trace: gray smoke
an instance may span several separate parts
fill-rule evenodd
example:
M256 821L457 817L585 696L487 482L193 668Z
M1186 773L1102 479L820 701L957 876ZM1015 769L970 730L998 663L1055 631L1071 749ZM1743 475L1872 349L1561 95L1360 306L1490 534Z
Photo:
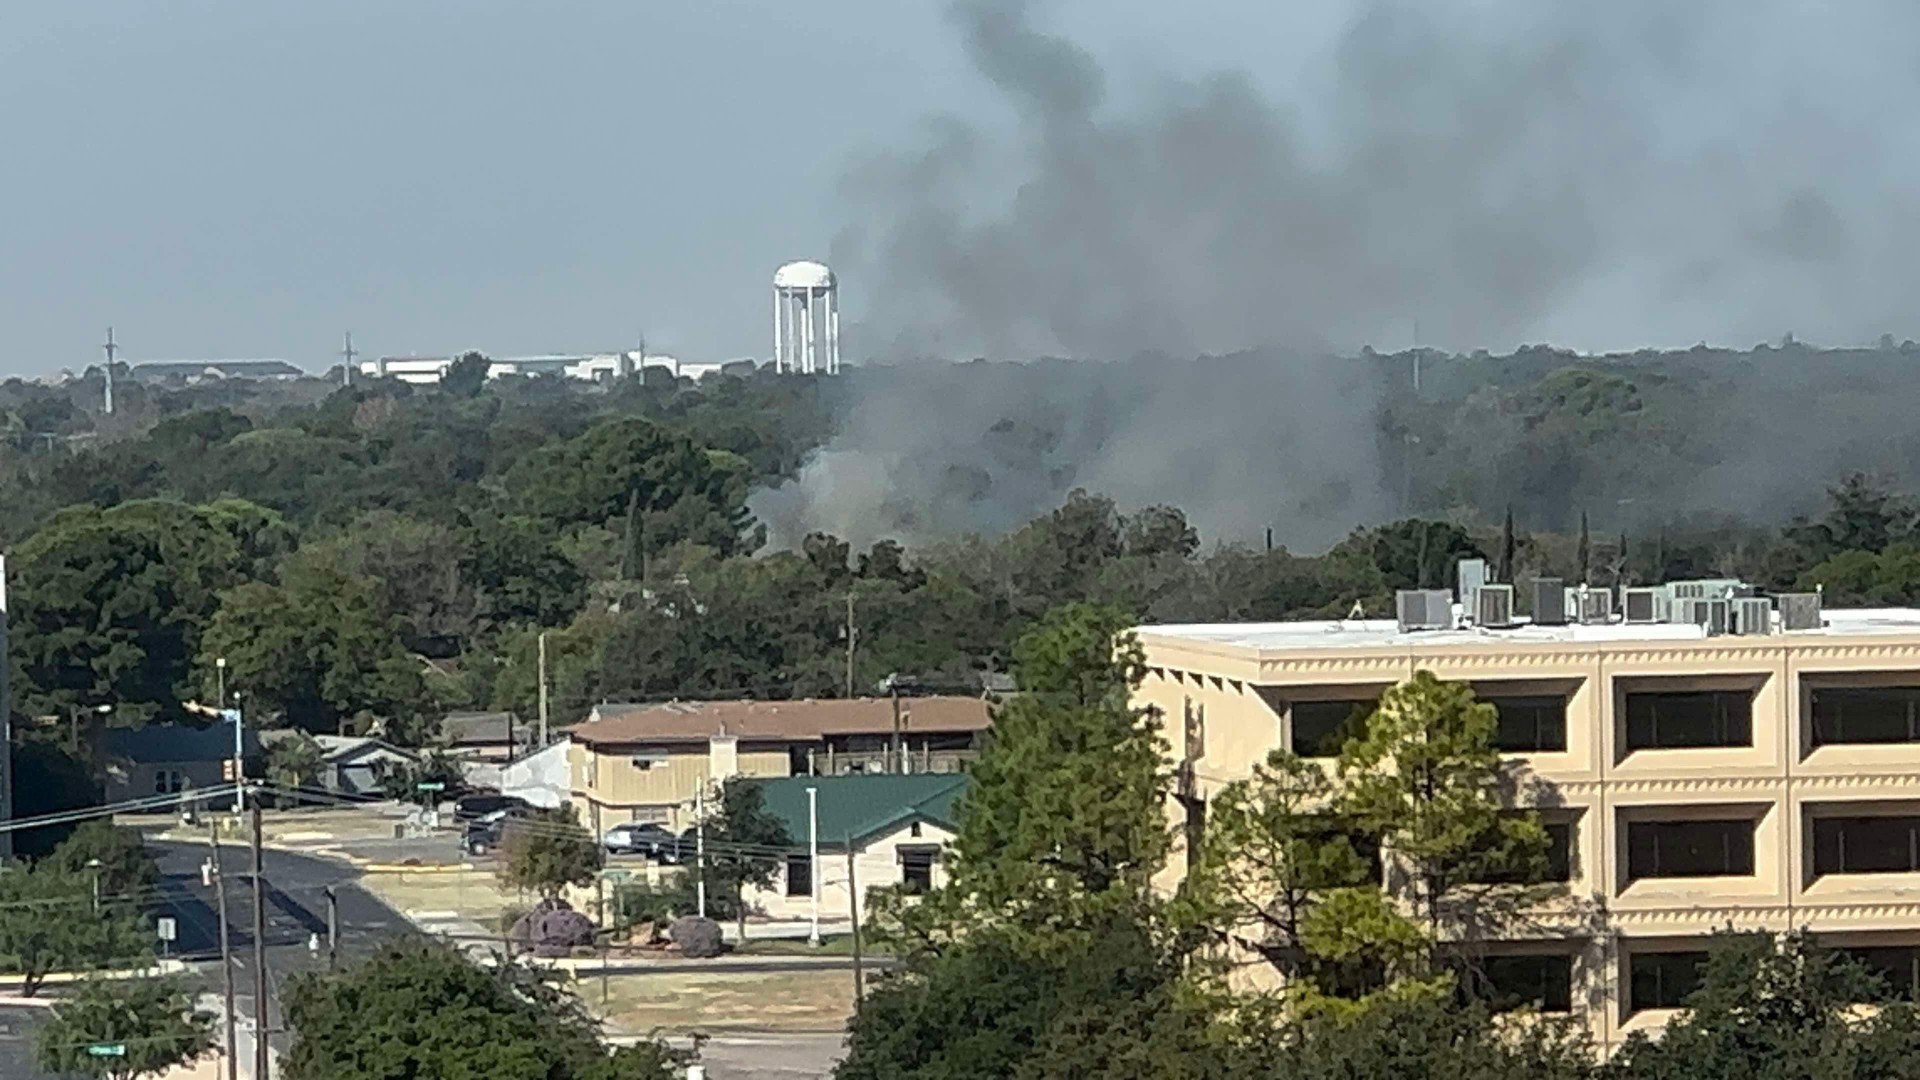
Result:
M1010 130L939 117L923 142L858 163L847 190L859 218L833 252L844 280L859 283L868 317L851 339L867 359L1062 356L1114 360L1150 353L1181 357L1258 348L1271 366L1370 344L1404 347L1417 324L1422 343L1465 351L1542 340L1592 349L1767 340L1792 330L1805 340L1854 341L1910 332L1920 201L1908 184L1920 130L1903 120L1916 88L1910 49L1920 12L1909 4L1630 0L1582 5L1496 0L1475 4L1360 3L1311 91L1276 105L1243 76L1227 72L1162 88L1136 109L1110 106L1108 73L1081 47L1040 27L1047 6L1027 0L966 0L951 9L963 48L1018 118ZM919 528L997 527L1050 506L1068 483L1104 487L1124 501L1172 501L1216 532L1270 519L1296 544L1335 534L1385 505L1364 390L1319 368L1279 373L1245 360L1234 365L1141 363L1075 379L1002 376L1018 390L972 386L963 376L889 377L859 387L849 425L772 515L781 526L864 522L868 534ZM987 453L990 495L926 509L941 457L978 484L984 434L1005 418L1008 400L1072 412L1082 391L1103 395L1108 412L1076 421L1083 435L1019 465ZM1249 430L1272 436L1249 452Z

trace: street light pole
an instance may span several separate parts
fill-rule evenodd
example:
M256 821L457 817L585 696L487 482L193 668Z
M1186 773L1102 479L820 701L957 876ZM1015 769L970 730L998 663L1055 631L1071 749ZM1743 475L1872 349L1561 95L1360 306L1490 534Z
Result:
M810 786L806 789L808 800L809 877L811 914L809 944L816 947L821 944L820 925L820 904L821 886L819 864L817 800L818 786Z

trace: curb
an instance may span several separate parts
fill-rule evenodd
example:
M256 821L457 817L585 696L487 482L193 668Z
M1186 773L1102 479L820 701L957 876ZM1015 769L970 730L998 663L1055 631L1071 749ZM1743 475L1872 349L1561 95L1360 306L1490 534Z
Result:
M467 862L455 864L415 864L363 862L349 857L350 861L365 874L442 874L463 873L480 869L475 864Z

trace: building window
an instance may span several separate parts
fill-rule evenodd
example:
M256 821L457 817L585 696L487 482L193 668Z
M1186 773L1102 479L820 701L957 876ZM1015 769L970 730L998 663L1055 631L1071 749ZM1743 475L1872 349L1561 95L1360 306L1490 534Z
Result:
M185 778L182 772L170 769L157 769L154 776L154 791L156 795L176 794L183 790L185 783Z
M1631 692L1626 695L1627 750L1752 746L1752 690L1717 691Z
M1293 752L1303 757L1336 757L1347 739L1360 733L1368 716L1378 707L1376 700L1294 701L1289 708Z
M1700 951L1639 953L1629 955L1629 1011L1660 1008L1679 1008L1702 984L1707 953Z
M1629 822L1628 827L1628 879L1688 877L1747 876L1754 874L1754 823L1751 819L1666 822Z
M1820 817L1813 819L1814 849L1814 874L1903 873L1920 871L1920 817L1873 816L1857 817Z
M1481 699L1494 706L1499 715L1494 744L1498 750L1508 753L1564 752L1567 748L1567 698L1560 696L1525 696L1521 697L1492 697Z
M1816 687L1811 690L1812 742L1813 747L1840 744L1890 744L1920 742L1920 688L1900 687Z
M811 858L807 855L789 854L786 858L786 882L785 895L789 897L811 897L813 893L813 868Z
M938 853L936 849L916 848L902 848L899 852L902 876L902 891L908 895L924 895L933 888L933 869Z
M1485 1002L1496 1013L1528 1008L1550 1013L1567 1013L1572 1011L1572 958L1567 955L1497 955L1484 957L1476 964L1466 965L1460 973L1461 990L1465 996Z
M1541 874L1528 873L1529 867L1504 867L1481 876L1477 883L1486 884L1530 884L1546 882L1568 882L1572 880L1572 853L1574 841L1574 823L1570 821L1543 821L1548 840L1545 864Z
M1861 965L1884 981L1886 990L1894 1000L1910 1001L1920 1000L1920 946L1907 945L1901 946L1843 948L1838 951Z

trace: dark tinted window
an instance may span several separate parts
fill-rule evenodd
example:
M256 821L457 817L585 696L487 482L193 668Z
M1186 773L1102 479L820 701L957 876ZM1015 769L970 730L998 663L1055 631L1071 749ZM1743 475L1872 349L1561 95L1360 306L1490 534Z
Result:
M790 897L808 897L812 895L812 861L808 855L788 855L786 859L786 895Z
M1461 972L1462 989L1469 996L1484 1001L1497 1012L1531 1007L1544 1012L1564 1013L1572 1010L1572 958L1565 955L1498 955L1485 957Z
M1496 708L1499 718L1495 738L1496 749L1509 753L1562 752L1567 749L1566 698L1559 696L1525 696L1521 697L1491 697L1482 699Z
M1628 750L1676 748L1752 746L1752 690L1732 691L1632 692L1626 696Z
M937 852L930 850L902 849L900 853L903 892L909 895L922 895L932 889L932 868L937 856Z
M1742 876L1754 874L1754 823L1750 820L1724 821L1632 822L1628 824L1628 880L1673 877Z
M1672 952L1668 953L1639 953L1630 956L1629 1010L1682 1007L1686 998L1700 987L1707 957L1706 952Z
M1378 705L1374 700L1343 700L1339 701L1293 702L1290 707L1293 751L1303 757L1336 757L1347 738L1360 732L1365 720Z
M1814 874L1909 872L1920 871L1920 817L1874 817L1815 817L1814 822Z
M1834 744L1874 744L1920 742L1920 688L1897 687L1879 688L1816 687L1812 691L1812 740L1815 747Z

